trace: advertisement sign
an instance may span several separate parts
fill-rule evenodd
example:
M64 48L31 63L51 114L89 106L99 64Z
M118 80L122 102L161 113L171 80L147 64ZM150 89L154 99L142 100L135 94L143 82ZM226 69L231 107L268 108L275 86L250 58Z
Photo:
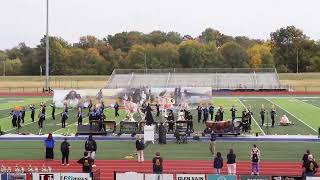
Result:
M300 176L272 176L272 180L301 180L304 179Z
M270 180L271 177L267 176L261 176L247 175L248 176L243 175L245 176L240 176L240 179L243 180Z
M90 177L90 173L61 173L61 180L91 180L92 178Z
M155 139L154 137L155 135L155 126L153 125L149 126L145 125L147 126L144 126L144 140L145 142L150 141L154 143Z
M60 179L60 173L32 173L32 180L55 180Z
M236 176L232 175L207 175L207 180L236 180Z
M177 174L176 176L176 180L205 180L205 174Z
M306 177L306 180L320 180L320 177Z
M145 174L145 180L173 180L173 174Z
M133 172L128 172L124 173L117 173L116 175L116 179L119 180L144 180L144 174Z
M28 175L24 173L4 173L6 174L1 174L1 178L0 179L3 180L29 180L31 179L30 175Z

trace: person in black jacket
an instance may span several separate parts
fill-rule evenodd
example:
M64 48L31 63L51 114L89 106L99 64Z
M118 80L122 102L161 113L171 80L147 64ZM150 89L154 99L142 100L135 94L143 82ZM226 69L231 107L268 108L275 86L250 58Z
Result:
M55 112L56 106L54 102L51 104L52 110L52 119L55 120Z
M160 152L156 152L156 156L154 157L152 161L153 165L153 174L162 174L163 172L163 159L160 155Z
M94 162L95 156L97 148L97 146L96 142L92 137L92 135L90 135L88 139L85 143L85 149L90 157L93 159L93 164Z
M231 109L230 108L231 113L232 121L234 121L236 117L236 112L237 110L234 105L233 105Z
M138 136L136 142L136 148L138 157L138 161L139 163L144 162L144 147L145 149L144 141L140 138L142 137Z
M229 154L227 156L227 162L228 174L231 175L236 175L236 156L233 151L233 149L230 149Z
M30 104L31 114L31 119L33 123L34 121L35 111L35 107L33 103L31 106Z
M117 102L116 102L114 106L115 112L115 117L118 117L119 115L118 110L119 112L119 106Z
M308 160L305 165L304 174L305 176L310 177L314 176L317 172L318 168L319 168L317 163L315 161L313 157L313 155L309 154L308 156Z
M20 110L21 114L21 122L24 123L25 113L25 107L22 107L21 112Z
M92 173L92 167L94 166L93 163L94 162L92 158L89 156L88 152L84 152L84 157L77 161L80 164L82 164L82 169L83 173Z
M200 123L202 112L202 108L199 104L197 108L198 116L198 123Z
M221 172L221 170L223 166L223 160L220 152L217 152L215 159L214 157L214 161L213 165L215 170L216 168L216 174L220 174Z
M156 106L156 112L157 110L156 117L159 117L160 113L160 105L158 104L154 105Z
M166 137L167 131L163 123L160 123L159 130L159 144L166 144Z
M167 118L168 124L169 125L168 132L172 131L173 133L174 131L174 123L175 123L173 111L171 110L169 110L169 113Z
M271 112L270 112L272 123L271 127L274 127L275 122L276 110L275 108L272 108Z
M213 121L214 113L214 106L212 104L209 106L209 110L210 116L211 121Z
M260 112L261 124L263 127L264 125L265 117L266 109L265 111L264 107L263 105Z
M61 144L62 162L62 165L66 165L69 166L69 155L70 145L68 141L67 143L67 138L65 138L63 142Z

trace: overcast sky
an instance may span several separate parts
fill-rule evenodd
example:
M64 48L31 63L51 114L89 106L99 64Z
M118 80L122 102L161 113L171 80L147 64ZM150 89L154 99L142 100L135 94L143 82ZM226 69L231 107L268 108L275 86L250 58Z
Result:
M94 35L101 39L109 34L125 31L136 30L146 33L156 30L169 31L177 31L183 35L188 34L193 36L197 36L207 27L211 27L229 35L243 35L252 38L268 39L271 32L281 27L293 25L301 29L310 37L317 40L320 39L320 16L319 12L320 4L320 0L50 0L50 35L59 36L72 43L77 42L80 36L87 35ZM32 47L36 46L45 33L45 10L46 0L0 0L0 49L6 49L18 45L19 42L23 42Z

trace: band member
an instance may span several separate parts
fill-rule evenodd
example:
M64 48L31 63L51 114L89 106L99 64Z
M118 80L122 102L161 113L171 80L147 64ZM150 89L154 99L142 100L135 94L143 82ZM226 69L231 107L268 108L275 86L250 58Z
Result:
M222 121L223 121L224 115L224 111L223 106L220 106L220 107L218 111L220 112L220 116L219 120Z
M234 105L233 105L231 109L230 108L231 113L232 121L234 121L236 117L236 112L237 110Z
M105 106L103 100L101 103L100 109L100 113L103 114L104 114L104 112Z
M156 112L157 110L156 117L159 117L160 113L160 105L158 104L154 105L156 106Z
M251 124L253 113L251 110L251 108L249 105L247 114L249 119L248 118L249 122L249 125L251 125Z
M51 104L52 110L52 119L55 120L55 112L56 106L54 102Z
M45 120L46 106L42 101L40 104L42 114L44 115L43 120L44 122Z
M66 122L66 121L68 118L68 111L63 111L61 115L62 117L61 121L62 127L63 128L67 127L65 126Z
M174 126L174 122L175 124L174 119L174 115L172 110L170 110L167 118L169 129L168 127L168 132L172 131L173 132L174 132L174 128L173 130Z
M25 107L22 107L21 111L20 109L21 118L21 122L24 123L25 113Z
M162 122L161 124L160 122L159 131L159 144L166 144L166 134L167 132L165 127Z
M93 108L92 107L89 111L89 116L88 114L89 118L89 123L91 127L92 124L92 120L96 119L95 118L95 109Z
M261 122L262 126L264 126L265 116L266 111L264 107L264 105L262 105L260 113L260 116L262 123Z
M209 108L209 110L211 121L213 121L213 118L214 114L213 116L214 112L214 106L211 104Z
M204 107L203 110L203 114L204 118L203 119L203 123L206 123L208 119L209 113L209 111L207 107Z
M38 124L40 129L41 128L42 130L43 126L43 122L45 119L45 112L44 114L45 110L43 110L44 108L44 106L41 106L40 109L39 115L39 119Z
M78 111L77 115L78 119L78 125L82 125L82 121L83 117L82 108L80 107L78 107Z
M145 119L146 121L146 125L151 125L155 122L154 121L152 114L153 109L151 107L149 103L148 106L146 108L146 115Z
M271 114L272 126L270 127L274 127L275 121L276 111L275 107L273 107L270 113Z
M199 104L197 108L198 116L198 123L200 123L202 112L202 108Z
M92 100L90 98L88 106L89 112L90 114L90 111L93 106Z
M242 112L242 120L243 128L243 132L249 132L250 126L249 121L249 117L250 115L248 109L244 109Z
M220 111L217 111L217 112L215 116L215 122L221 121L220 120Z
M193 130L193 118L191 113L190 112L189 110L186 117L187 125L187 130L185 131L189 132L192 132Z
M31 119L33 123L34 121L35 111L35 107L33 103L31 106L30 104L31 115Z
M12 126L13 128L17 127L17 120L18 118L14 110L11 110L10 114L12 115Z
M115 112L115 117L118 117L119 115L118 110L119 112L119 106L117 102L116 102L114 106Z

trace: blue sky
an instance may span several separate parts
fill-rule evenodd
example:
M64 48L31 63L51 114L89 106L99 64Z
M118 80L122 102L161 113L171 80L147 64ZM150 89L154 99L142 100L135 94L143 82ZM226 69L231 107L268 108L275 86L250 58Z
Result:
M268 39L271 32L281 27L293 25L301 29L310 37L317 40L320 40L320 25L319 14L320 0L314 0L212 0L121 0L50 0L50 35L59 36L70 42L77 42L80 36L87 35L94 35L100 38L106 37L108 34L112 34L123 31L137 30L145 33L149 33L153 30L172 31L180 32L182 35L189 34L193 36L197 36L207 27L211 27L229 35L243 35L252 38ZM20 42L24 42L28 45L32 47L36 46L45 32L45 5L46 0L0 0L0 49L4 49L11 48Z

